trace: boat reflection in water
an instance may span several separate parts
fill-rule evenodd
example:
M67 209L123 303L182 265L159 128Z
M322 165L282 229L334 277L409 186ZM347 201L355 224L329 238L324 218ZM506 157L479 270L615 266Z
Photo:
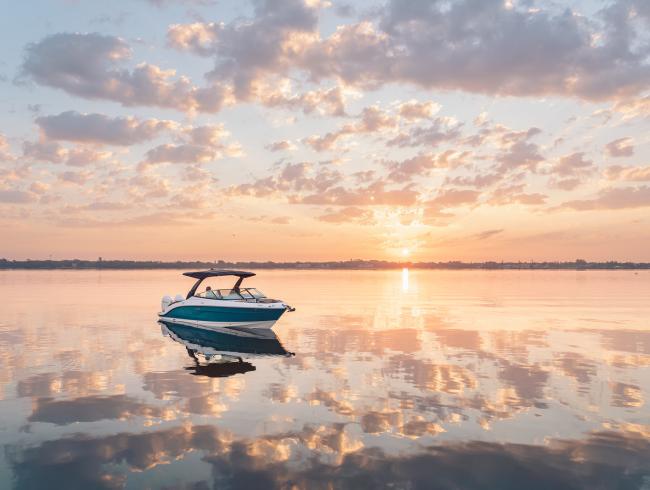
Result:
M256 370L255 366L244 359L273 356L288 357L295 355L286 350L280 342L276 334L270 329L260 329L241 327L231 327L222 329L218 331L202 329L168 321L160 321L162 334L185 346L189 356L194 360L194 366L186 368L191 374L212 377L224 377Z

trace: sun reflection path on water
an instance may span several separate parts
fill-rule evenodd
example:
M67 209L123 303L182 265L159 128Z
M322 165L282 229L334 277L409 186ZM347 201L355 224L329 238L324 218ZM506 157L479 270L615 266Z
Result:
M409 269L407 268L403 268L402 271L402 291L404 292L408 292L409 288Z

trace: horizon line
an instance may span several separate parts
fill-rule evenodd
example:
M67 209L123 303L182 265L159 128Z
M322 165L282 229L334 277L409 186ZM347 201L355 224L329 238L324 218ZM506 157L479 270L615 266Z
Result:
M213 268L217 266L222 268L239 267L278 269L362 269L368 270L408 268L421 269L579 269L650 269L650 262L609 260L603 261L589 261L581 258L569 261L553 260L508 261L504 260L468 261L457 260L439 261L420 261L365 259L328 260L310 261L262 261L256 260L234 261L178 260L174 261L122 259L104 259L100 256L97 260L81 259L14 259L0 258L0 270L19 269L111 269L115 270L136 269L169 269L198 267Z

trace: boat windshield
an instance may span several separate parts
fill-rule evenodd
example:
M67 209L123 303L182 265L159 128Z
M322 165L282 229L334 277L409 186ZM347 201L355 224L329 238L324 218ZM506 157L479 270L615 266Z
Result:
M241 289L242 295L244 291L245 291L253 297L253 298L258 299L266 298L266 296L259 290L255 288L243 288Z
M195 296L208 299L231 300L254 300L261 299L266 297L263 293L255 288L242 288L238 291L234 289L209 289L204 292L196 294Z

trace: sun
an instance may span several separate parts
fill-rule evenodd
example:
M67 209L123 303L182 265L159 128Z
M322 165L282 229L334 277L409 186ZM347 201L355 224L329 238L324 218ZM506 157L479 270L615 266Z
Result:
M408 257L410 254L410 250L407 248L403 248L401 252L402 256L404 257Z

